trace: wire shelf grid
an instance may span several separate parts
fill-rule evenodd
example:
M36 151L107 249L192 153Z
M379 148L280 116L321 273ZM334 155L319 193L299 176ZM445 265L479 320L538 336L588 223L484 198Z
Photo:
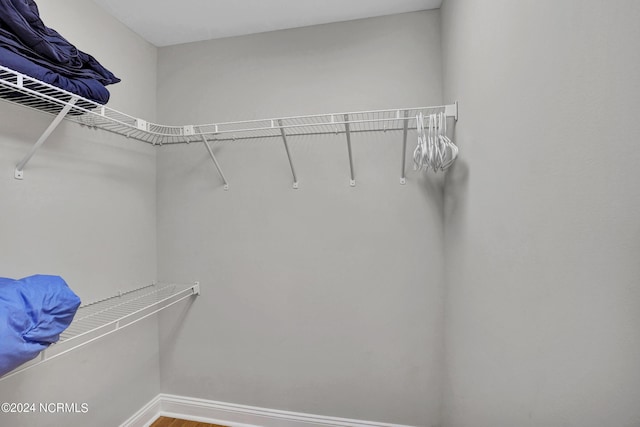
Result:
M80 338L84 335L98 328L115 326L119 322L135 320L138 316L142 316L149 310L154 308L165 300L186 295L189 296L193 294L193 284L188 285L169 284L165 285L151 285L96 302L82 306L77 311L73 322L61 335L59 345Z
M199 282L189 284L154 284L146 286L79 307L70 326L61 334L58 342L43 350L38 358L24 364L11 372L0 378L1 381L32 367L62 355L113 333L144 319L194 295L199 295L200 291Z
M228 191L229 185L209 143L268 138L282 138L291 169L294 189L299 186L287 138L314 135L342 134L346 136L349 156L351 186L355 186L354 164L351 143L351 133L403 131L403 148L401 184L405 183L405 160L407 131L418 128L416 116L443 113L447 117L457 118L458 110L457 103L453 104L436 106L298 116L194 125L172 126L153 123L125 114L4 67L0 65L0 98L55 115L53 122L36 142L30 151L17 165L14 174L16 179L23 179L23 168L63 118L86 126L104 130L153 145L180 144L197 142L205 145L224 184L224 189Z
M281 137L280 129L284 129L288 136L346 133L345 124L350 123L352 132L367 132L397 130L402 130L406 120L411 128L415 128L415 116L420 112L427 114L445 111L446 106L411 108L299 116L183 126L170 126L148 122L97 103L4 67L0 65L0 98L51 114L58 114L73 98L78 100L71 107L65 118L85 126L97 128L125 136L132 139L155 145L201 142L204 135L208 140L227 141L233 140Z

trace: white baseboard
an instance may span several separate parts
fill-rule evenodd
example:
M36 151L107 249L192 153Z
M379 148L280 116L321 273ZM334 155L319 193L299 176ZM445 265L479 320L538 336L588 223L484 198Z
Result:
M161 404L160 395L158 395L139 410L126 421L119 427L145 427L151 425L158 417L158 415L161 411Z
M166 394L159 394L119 427L148 427L160 416L164 416L234 427L412 427L403 425L374 422L301 413L248 406Z

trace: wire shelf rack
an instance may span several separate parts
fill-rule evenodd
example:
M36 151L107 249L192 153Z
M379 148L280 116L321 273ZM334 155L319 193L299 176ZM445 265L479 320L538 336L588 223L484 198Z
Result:
M41 352L39 357L26 363L2 377L0 381L52 359L60 356L138 322L175 304L200 293L199 282L189 284L153 284L130 291L79 307L70 326L60 336L59 341Z
M275 138L281 138L281 129L286 131L287 136L292 137L299 136L356 133L363 132L375 132L402 131L406 122L409 129L416 129L416 116L420 113L426 115L444 112L449 116L454 117L455 104L450 106L444 105L438 106L403 108L369 111L334 113L266 119L247 121L241 121L191 126L196 134L202 134L215 141L228 141L248 139Z
M224 183L225 190L229 186L220 166L209 144L214 141L222 142L252 139L281 138L284 143L294 179L294 189L299 187L288 143L288 138L312 135L346 135L349 151L351 170L351 186L355 185L350 137L352 133L373 132L403 131L403 154L406 149L407 131L417 128L416 116L421 113L425 115L444 113L446 117L458 119L458 103L425 107L398 108L383 110L335 113L207 124L174 126L153 123L123 113L27 76L0 65L0 99L20 104L36 110L43 111L56 116L52 123L21 162L16 166L15 179L23 179L23 168L60 122L65 119L90 127L100 129L156 146L200 142L204 143ZM403 171L400 183L405 183Z

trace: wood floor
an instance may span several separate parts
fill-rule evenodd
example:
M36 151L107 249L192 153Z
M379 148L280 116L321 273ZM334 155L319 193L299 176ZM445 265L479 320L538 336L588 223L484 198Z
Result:
M182 420L173 418L160 417L149 427L226 427L218 425L199 422Z

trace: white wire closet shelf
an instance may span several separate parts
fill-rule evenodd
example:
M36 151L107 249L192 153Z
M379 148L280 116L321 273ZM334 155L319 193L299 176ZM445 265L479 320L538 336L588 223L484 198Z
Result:
M59 341L41 352L37 358L24 364L0 378L1 381L26 370L67 353L138 322L171 306L200 293L199 282L188 284L154 284L146 286L79 307L71 324L60 336Z
M0 65L0 98L57 116L21 162L16 166L15 179L22 179L25 165L53 131L63 118L83 125L115 133L131 139L157 146L198 142L204 143L227 189L228 183L209 144L212 140L222 142L266 138L279 138L283 140L292 171L295 189L298 183L289 147L288 138L311 135L345 135L348 148L351 177L351 185L355 185L351 144L351 133L403 131L403 155L406 151L407 130L416 129L416 117L420 112L424 115L442 113L457 120L458 114L458 103L437 106L400 108L382 110L321 114L195 125L171 126L153 123L123 113L40 81ZM404 156L401 182L404 183Z

